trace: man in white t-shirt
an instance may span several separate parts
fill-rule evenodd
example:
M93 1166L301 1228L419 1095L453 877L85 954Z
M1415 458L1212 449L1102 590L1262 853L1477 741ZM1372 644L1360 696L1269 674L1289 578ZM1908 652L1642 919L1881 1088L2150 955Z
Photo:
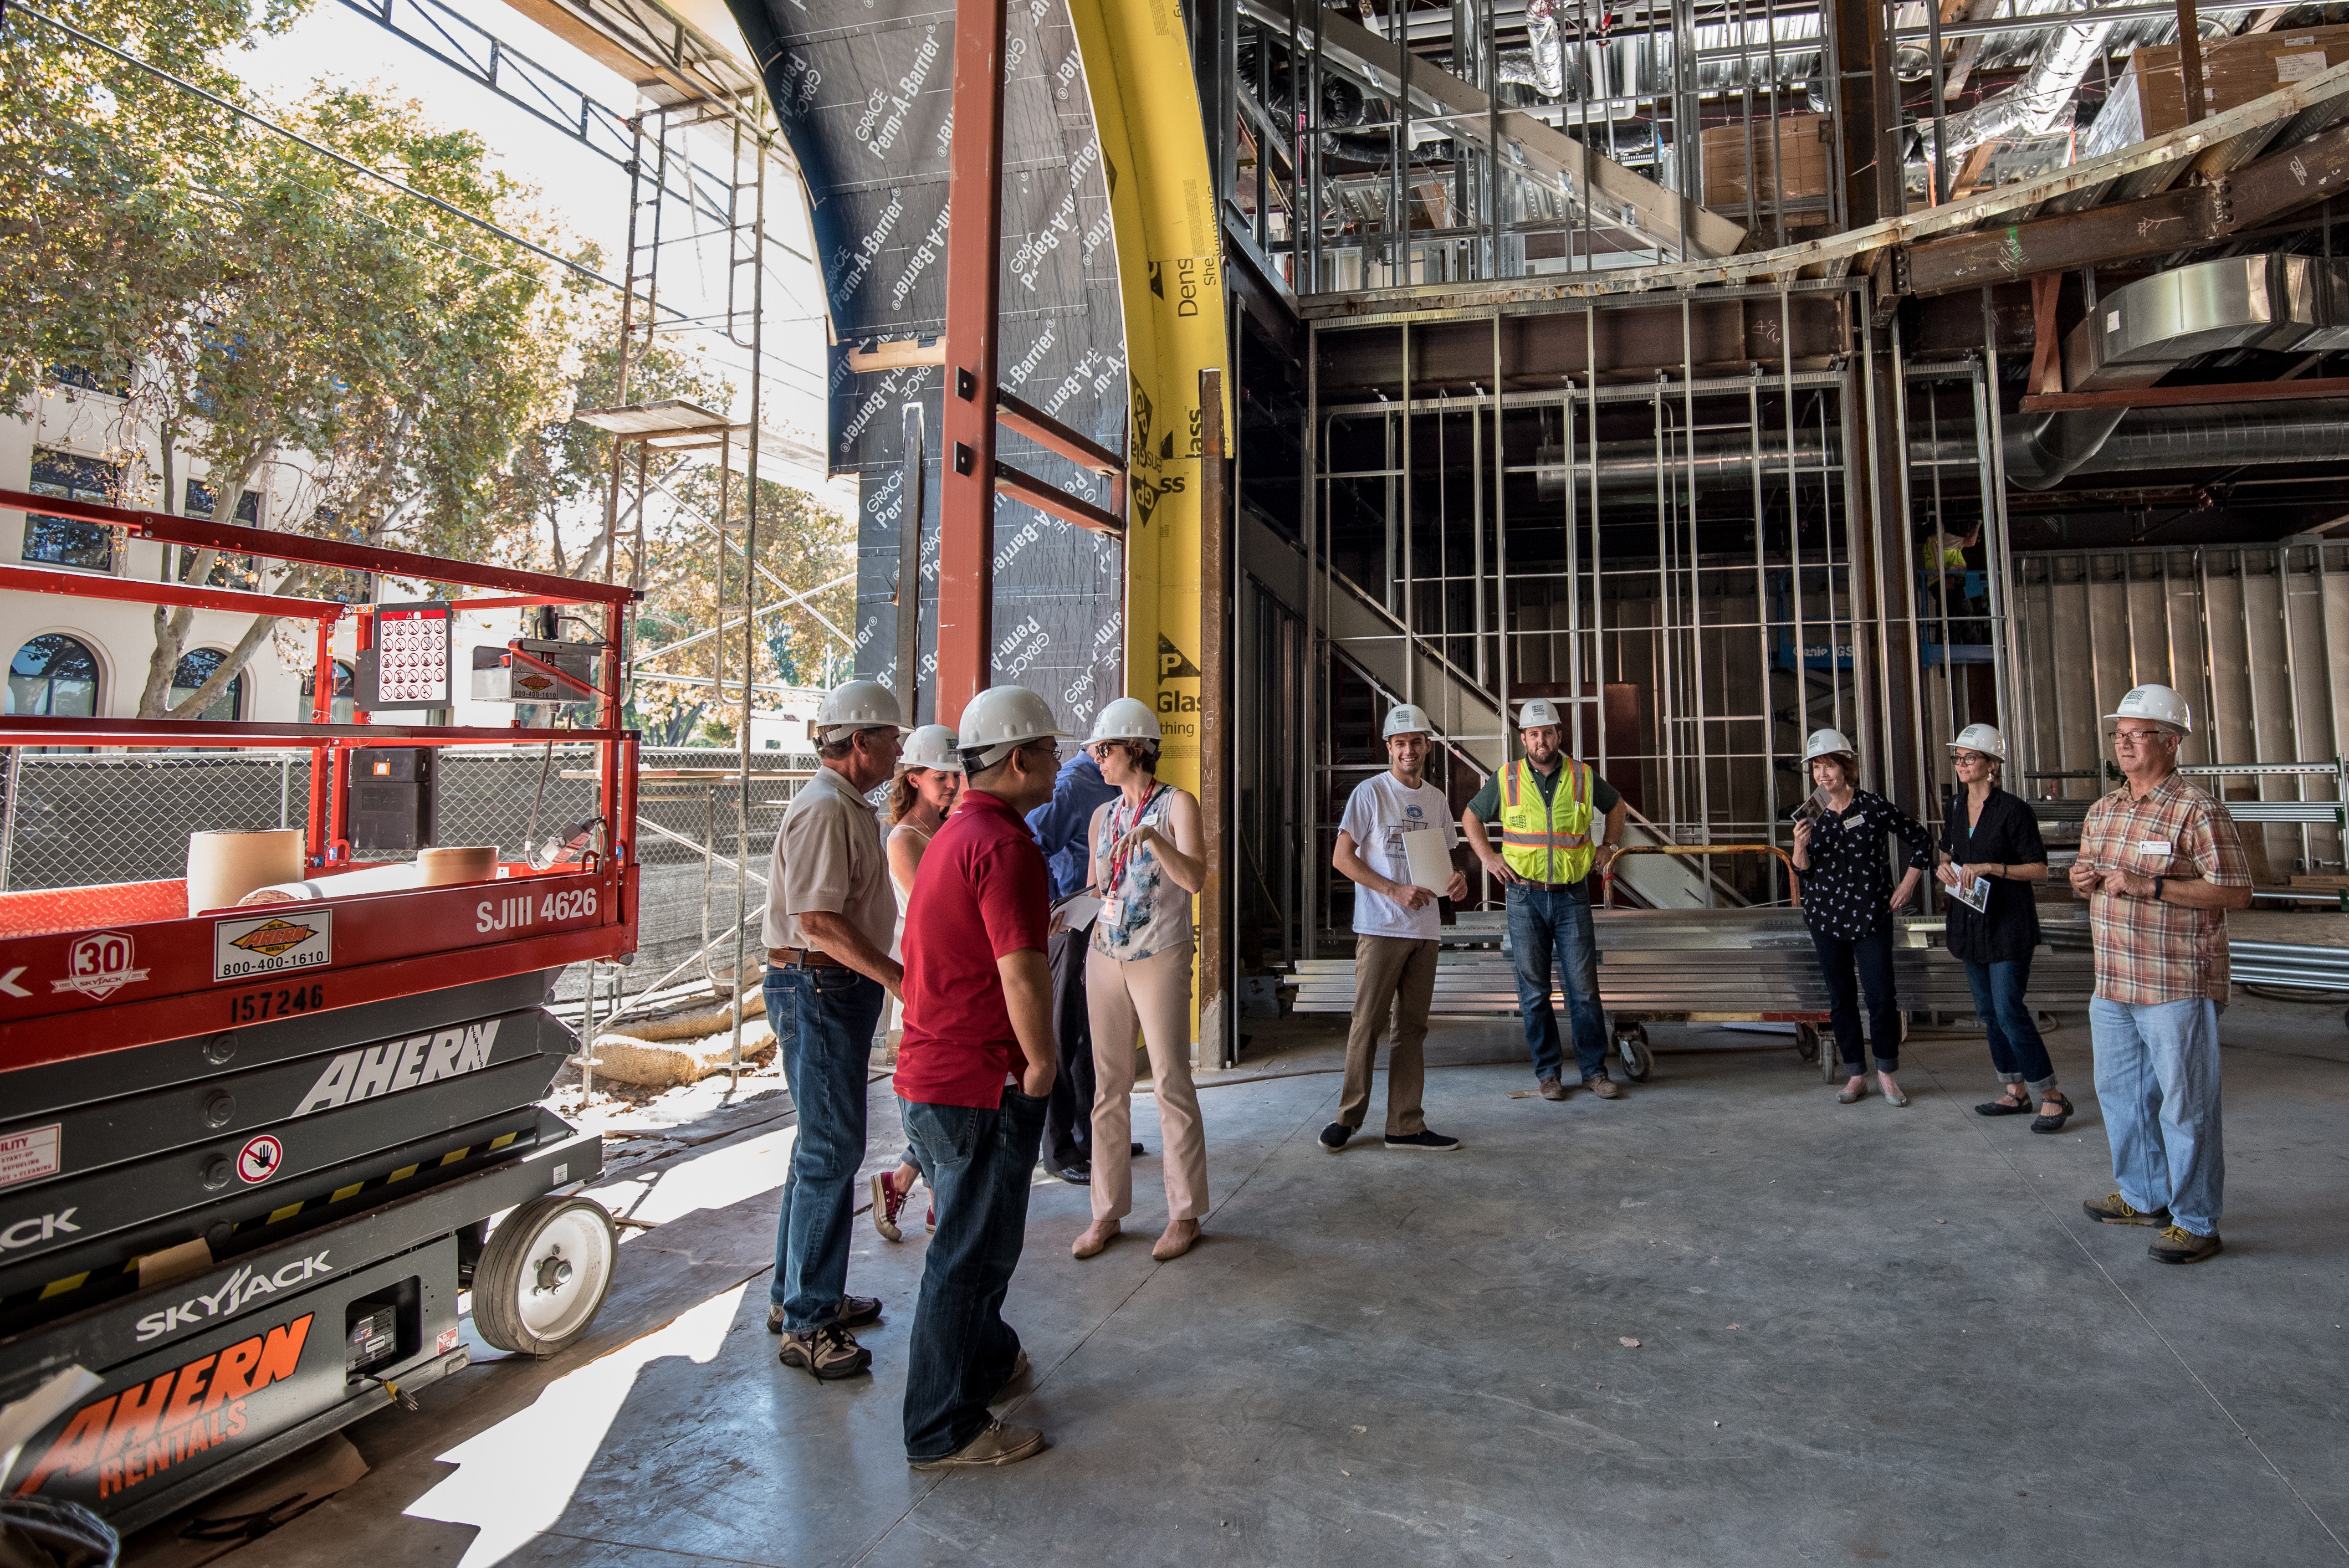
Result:
M1366 1118L1378 1045L1392 1016L1394 1033L1390 1056L1385 1145L1391 1149L1452 1152L1461 1142L1427 1129L1422 1107L1423 1051L1436 973L1440 919L1436 898L1464 899L1467 879L1448 864L1456 832L1444 792L1425 781L1424 769L1435 738L1424 711L1407 703L1392 710L1382 727L1391 769L1356 787L1343 813L1332 865L1356 884L1353 927L1356 934L1355 993L1341 1101L1337 1119L1319 1135L1325 1150L1339 1154ZM1417 833L1437 834L1434 856L1422 851L1423 874L1445 877L1440 890L1413 880L1410 842Z

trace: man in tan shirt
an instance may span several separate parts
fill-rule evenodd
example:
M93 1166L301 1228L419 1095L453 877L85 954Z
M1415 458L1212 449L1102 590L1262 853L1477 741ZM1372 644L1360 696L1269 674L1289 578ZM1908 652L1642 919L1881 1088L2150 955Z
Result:
M774 840L764 921L766 1013L777 1038L798 1125L781 1202L768 1328L782 1336L780 1360L826 1381L867 1371L872 1358L851 1330L878 1319L880 1302L845 1294L855 1178L867 1147L867 1071L871 1047L886 997L901 991L903 967L889 956L897 909L877 814L864 794L890 779L900 750L900 710L893 694L874 681L849 681L828 696L815 721L821 767L795 794Z

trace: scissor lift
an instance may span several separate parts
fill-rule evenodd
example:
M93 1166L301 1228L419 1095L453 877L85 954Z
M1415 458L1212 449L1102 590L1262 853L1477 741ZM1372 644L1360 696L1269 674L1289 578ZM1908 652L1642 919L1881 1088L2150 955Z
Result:
M608 1290L616 1248L610 1216L576 1190L601 1171L600 1139L579 1133L540 1104L576 1040L544 1007L565 965L626 957L636 948L635 734L617 727L629 589L0 489L0 505L107 524L160 542L482 591L453 610L572 605L572 621L595 624L592 727L559 732L596 748L600 823L554 865L505 861L489 881L190 913L181 879L0 894L0 1402L19 1400L77 1366L96 1377L19 1454L0 1487L85 1503L128 1532L466 1365L458 1296L470 1289L476 1333L507 1351L550 1356L584 1335ZM0 587L303 618L316 625L311 723L5 717L0 745L309 748L305 875L326 880L360 868L347 825L347 779L358 748L510 744L556 731L331 722L330 627L352 614L362 651L374 631L369 606L7 566Z

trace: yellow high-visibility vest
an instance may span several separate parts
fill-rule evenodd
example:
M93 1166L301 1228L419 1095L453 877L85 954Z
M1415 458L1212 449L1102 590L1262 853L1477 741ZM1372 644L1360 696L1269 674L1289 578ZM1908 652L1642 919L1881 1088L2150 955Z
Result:
M1544 800L1530 761L1520 759L1504 773L1501 786L1502 856L1512 872L1533 881L1557 883L1578 882L1588 875L1595 859L1591 838L1590 769L1588 764L1569 761L1551 799Z

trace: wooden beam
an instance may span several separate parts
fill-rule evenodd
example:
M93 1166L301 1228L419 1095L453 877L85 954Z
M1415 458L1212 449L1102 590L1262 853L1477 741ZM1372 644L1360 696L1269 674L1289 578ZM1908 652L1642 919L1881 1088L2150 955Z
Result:
M2050 272L2032 278L2034 334L2033 356L2027 385L2030 394L2057 394L2064 391L2060 336L2057 328L2057 310L2063 273Z
M2032 413L2140 407L2196 407L2225 403L2300 401L2324 398L2349 398L2349 377L2281 382L2230 383L2192 386L2135 387L2076 393L2033 394L2022 399L2022 411Z

